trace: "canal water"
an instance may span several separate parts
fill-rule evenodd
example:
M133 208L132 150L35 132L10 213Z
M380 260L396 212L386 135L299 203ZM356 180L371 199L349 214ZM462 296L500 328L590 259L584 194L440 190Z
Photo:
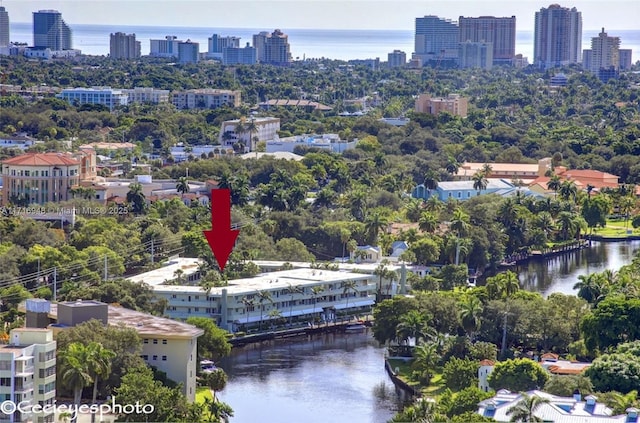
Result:
M631 263L640 246L640 241L608 242L597 242L593 241L591 247L543 260L535 260L516 267L516 271L520 280L522 289L539 292L545 296L554 293L575 294L573 287L578 280L578 276L601 272L607 269L617 271L623 266Z
M228 373L228 385L218 396L235 410L231 423L286 423L290 422L319 423L333 422L378 423L388 422L401 407L403 394L395 388L384 370L383 361L384 350L372 338L370 332L349 334L322 334L306 337L255 344L236 349L218 364ZM546 296L555 292L575 294L573 287L580 275L598 272L608 269L616 270L631 262L640 246L640 240L614 243L593 242L590 248L545 260L533 261L516 268L523 289L539 292Z
M401 408L403 393L396 389L384 370L384 351L372 337L368 328L366 332L343 334L317 334L313 336L271 341L235 349L230 356L218 363L228 373L228 383L224 390L216 394L221 400L232 406L234 413L231 423L283 423L294 422L315 423L338 422L386 423Z

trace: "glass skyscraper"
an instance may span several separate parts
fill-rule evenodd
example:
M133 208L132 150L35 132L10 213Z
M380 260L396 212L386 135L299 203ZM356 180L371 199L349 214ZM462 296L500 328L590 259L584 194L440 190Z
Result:
M68 50L72 49L72 35L71 30L62 18L61 13L55 10L42 10L33 13L33 34L34 40L33 45L37 48L49 48L52 50Z
M581 58L582 26L582 18L581 13L575 7L570 9L554 4L535 13L534 56L534 64L545 69L580 62Z

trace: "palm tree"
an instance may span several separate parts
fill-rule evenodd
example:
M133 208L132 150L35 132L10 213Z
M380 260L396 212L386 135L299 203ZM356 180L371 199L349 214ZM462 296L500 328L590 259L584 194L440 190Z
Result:
M561 183L558 191L562 199L567 200L572 199L575 204L577 193L577 187L574 181L567 180Z
M435 331L427 325L425 318L418 310L411 310L401 317L396 329L397 338L402 342L407 341L412 337L415 341L415 345L419 344L421 339L431 339L435 336Z
M565 241L572 237L576 235L579 227L579 223L575 214L571 212L565 211L561 211L558 216L557 223L561 235L561 239Z
M249 121L249 122L246 126L246 131L250 132L249 133L250 139L250 150L252 151L256 151L257 149L256 142L257 136L255 139L253 136L254 133L257 132L258 128L255 122L255 119L252 117Z
M116 356L114 351L104 348L103 345L96 342L90 342L87 346L88 363L87 364L89 373L93 380L93 387L92 404L96 404L98 389L98 383L100 378L107 379L111 372L112 359ZM95 421L95 413L92 413L92 421Z
M177 182L176 187L177 192L181 193L181 197L183 198L185 193L189 193L190 189L187 178L185 177L180 177Z
M451 175L457 174L459 169L460 165L457 160L453 157L449 156L447 160L447 162L445 166L445 170Z
M475 332L479 329L480 323L480 316L483 310L482 302L475 296L469 294L461 304L459 314L463 328L467 333L470 339L473 343Z
M561 185L561 180L559 176L555 174L553 174L550 179L547 183L547 188L553 191L554 191L554 197L557 196L557 193Z
M542 418L536 416L535 412L542 404L549 403L549 399L541 397L535 394L529 395L525 393L521 393L522 398L505 413L511 417L510 422L521 422L525 423L536 422L543 422Z
M260 305L260 317L259 330L261 330L262 320L263 322L264 302L266 301L272 303L273 303L272 297L269 291L264 291L258 290L256 293L257 298L258 296L258 301Z
M343 291L343 295L344 297L345 295L346 299L345 316L348 312L349 294L351 292L357 294L358 290L357 289L357 282L353 280L347 280L349 281L344 281L342 284Z
M430 233L430 234L434 233L438 226L438 220L434 214L426 211L421 213L418 223L419 225L419 229L424 232Z
M290 305L289 326L291 326L292 320L292 312L294 295L297 294L303 294L304 290L299 286L294 286L293 284L289 283L287 288L287 292L291 295Z
M227 404L214 398L207 397L205 400L205 406L208 413L209 417L208 423L215 423L228 422L230 417L233 417L233 409Z
M143 192L143 188L141 184L137 182L130 184L128 194L127 192L126 198L127 202L130 206L133 212L137 214L145 212L146 206L146 201L145 196Z
M491 176L493 169L490 163L484 163L480 172L486 177L487 177Z
M311 314L315 315L316 304L317 302L317 298L323 291L324 293L324 287L319 285L311 287L311 293L313 300L313 313Z
M470 223L470 217L465 211L460 208L456 208L453 213L453 215L450 224L450 229L455 232L458 237L462 237L466 235L468 231Z
M629 213L632 211L636 204L636 200L628 195L621 198L619 202L619 209L621 213L625 216L625 229L628 229Z
M244 296L241 300L245 308L245 311L247 315L247 320L246 324L248 329L249 319L249 314L250 308L253 308L255 304L255 301L252 297L251 299Z
M472 176L473 184L473 189L477 190L478 191L477 195L481 195L480 194L481 191L487 188L488 182L487 177L486 179L486 174L483 172L478 171Z
M438 198L434 196L435 197L431 197L424 202L424 209L437 215L440 211L442 211L445 206L445 204Z
M519 291L520 287L520 283L516 273L512 271L508 271L503 273L502 273L497 276L499 282L502 287L503 292L507 298L512 296Z
M427 189L429 193L429 197L431 197L431 191L437 189L440 179L438 173L432 170L430 170L425 174L424 185L426 189Z
M379 210L375 209L366 218L364 223L365 225L365 231L367 234L368 240L371 241L374 246L377 244L378 235L380 231L387 228L389 224L389 220L387 216Z
M67 348L61 352L61 379L63 386L73 391L74 397L74 404L77 408L80 403L83 389L91 384L92 380L91 372L89 368L89 351L86 345L79 342L73 342L67 346ZM76 422L77 414L72 421Z
M428 342L416 346L413 351L414 361L412 366L422 374L421 378L425 383L429 382L435 371L436 365L440 359L438 352L438 345L434 342Z
M606 295L608 286L605 277L600 273L593 273L595 274L581 275L578 276L578 282L573 287L574 290L578 290L577 296L583 299L592 305L596 305Z

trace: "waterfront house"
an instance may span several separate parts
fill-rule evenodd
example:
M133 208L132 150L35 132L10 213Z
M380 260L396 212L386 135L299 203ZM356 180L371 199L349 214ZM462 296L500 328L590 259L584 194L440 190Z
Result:
M515 187L512 183L503 179L487 179L487 184L485 188L481 190L474 188L474 181L468 180L439 182L437 187L431 190L426 188L424 184L420 184L414 188L411 195L413 198L426 200L433 196L437 197L441 201L445 202L450 199L455 200L464 201L476 196L489 194L504 190L511 189Z
M537 390L526 392L527 396L536 396L548 400L548 402L542 402L532 411L537 421L572 423L603 423L614 422L625 423L638 422L638 411L635 407L627 409L625 414L614 415L611 409L604 404L597 402L597 397L590 395L583 399L579 393L574 394L573 397L561 397ZM513 393L507 390L499 390L495 396L479 403L478 414L491 418L499 422L510 422L512 417L508 412L524 398L523 393Z

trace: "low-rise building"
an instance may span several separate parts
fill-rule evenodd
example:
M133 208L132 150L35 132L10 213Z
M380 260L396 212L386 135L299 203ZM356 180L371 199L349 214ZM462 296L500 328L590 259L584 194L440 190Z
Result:
M110 87L93 87L91 88L70 88L64 89L55 97L62 99L75 106L86 104L99 105L105 105L110 111L119 106L126 106L128 103L128 94L119 89L114 89Z
M333 321L339 317L339 311L344 310L350 313L369 312L375 301L376 288L380 282L379 277L371 273L357 273L320 269L306 269L302 268L271 272L254 277L229 281L227 286L213 288L206 290L194 284L172 285L165 285L161 282L174 277L175 269L168 267L157 269L165 273L141 275L129 279L151 285L155 295L168 301L166 314L172 318L183 319L194 316L213 318L220 327L234 332L251 326L257 326L259 322L281 318L305 321L315 319L323 321ZM389 287L389 295L395 295L399 285L392 283Z
M124 89L121 91L128 96L128 103L145 103L154 104L165 103L169 102L170 96L170 90L165 90L157 89L150 87L136 87L132 89Z
M352 149L356 147L358 140L356 139L352 141L345 140L341 140L338 134L314 134L310 135L301 135L282 138L277 137L274 139L266 141L266 153L281 152L294 152L295 148L299 146L303 147L314 148L330 151L334 153L343 153L344 151Z
M18 149L24 151L41 142L34 139L25 135L16 135L8 136L0 135L0 148L14 149Z
M172 92L172 103L179 109L214 109L225 105L234 108L240 106L241 100L241 94L239 90L202 89L191 89L193 90L177 91Z
M508 190L515 187L512 183L503 179L495 179L489 178L487 182L486 186L481 190L474 187L475 181L447 181L439 182L435 189L427 189L424 184L417 185L413 190L411 196L414 198L426 200L433 196L437 197L440 201L446 202L450 199L455 200L464 201L476 196L496 193L502 190Z
M169 379L183 385L183 392L189 401L195 401L197 361L197 338L204 333L201 329L185 323L91 300L85 301L80 300L73 302L66 302L50 305L49 317L57 322L50 326L55 333L93 319L101 320L105 325L123 326L135 329L142 340L142 348L141 357L150 365L165 373Z
M11 203L15 205L45 204L51 202L67 201L71 198L70 188L78 185L81 181L94 179L96 175L96 159L95 152L91 149L84 149L74 154L68 153L28 153L2 161L2 205L6 206Z
M415 111L419 113L425 113L433 115L437 115L442 112L447 112L453 115L464 117L467 117L468 99L457 94L451 94L446 97L433 97L429 94L420 94L415 102Z
M277 133L280 129L280 119L273 117L258 117L248 119L244 118L225 121L222 123L219 137L220 143L223 147L234 148L236 143L242 143L244 146L244 152L256 151L256 146L258 142L266 142L277 137ZM255 129L251 130L251 125L255 125Z
M572 397L561 397L537 390L526 392L529 397L536 396L545 400L544 402L538 402L532 411L533 415L538 421L572 423L606 423L610 422L627 423L638 423L638 409L630 408L626 410L626 414L614 415L612 410L604 404L597 402L597 397L590 395L583 399L578 392ZM519 403L524 397L523 393L513 393L507 390L502 389L497 392L495 396L479 403L478 414L495 420L499 422L511 422L511 415L509 411Z

